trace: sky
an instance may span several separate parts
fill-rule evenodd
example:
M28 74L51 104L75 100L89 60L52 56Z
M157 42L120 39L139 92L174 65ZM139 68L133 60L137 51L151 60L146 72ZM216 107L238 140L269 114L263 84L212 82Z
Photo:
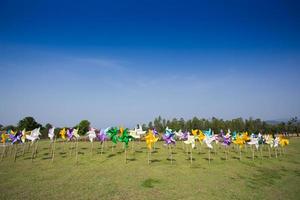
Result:
M16 124L23 117L32 116L41 124L50 123L56 126L73 126L83 119L88 119L94 127L104 127L112 125L119 125L131 127L138 123L147 123L159 115L168 119L183 117L187 119L197 116L207 118L216 117L225 119L254 117L266 120L284 119L300 115L300 24L299 1L267 0L263 1L249 0L222 1L214 0L205 1L141 0L73 1L60 0L42 1L29 1L0 0L0 125Z

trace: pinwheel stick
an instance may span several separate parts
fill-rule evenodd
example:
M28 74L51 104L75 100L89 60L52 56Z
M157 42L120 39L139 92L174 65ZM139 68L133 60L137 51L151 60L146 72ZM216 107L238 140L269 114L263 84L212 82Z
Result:
M124 145L125 151L124 150L125 156L125 164L127 164L127 149L126 145Z
M148 149L148 166L151 162L151 154L152 150L150 149Z
M78 148L79 142L78 144L78 139L76 139L76 164L78 164Z
M1 161L2 161L6 152L6 144L4 144L4 145L1 157Z
M15 150L14 153L14 162L16 162L17 155L18 149L18 144L15 144L17 145L13 145L15 146L14 149Z
M271 152L269 144L268 147L269 156L271 159Z
M103 154L104 142L105 142L104 140L101 144L101 156Z
M252 160L254 160L254 146L252 144Z
M171 166L173 163L173 158L172 151L172 147L173 146L169 145L169 151L170 149L169 153L170 151L170 156Z
M208 161L209 159L209 163L210 165L211 158L210 154L211 156L211 149L209 148L208 154L209 158Z
M275 148L275 155L277 159L277 148Z
M55 137L52 147L52 162L53 164L55 153L55 147L56 141L56 137Z
M193 149L191 145L190 157L191 167L193 162L193 156L192 151Z
M27 142L23 143L23 148L22 155L23 157L25 153L26 145L27 143L25 143Z
M93 146L94 142L90 142L92 143L91 146L91 155L93 155Z
M263 146L261 144L260 151L261 159L263 159Z

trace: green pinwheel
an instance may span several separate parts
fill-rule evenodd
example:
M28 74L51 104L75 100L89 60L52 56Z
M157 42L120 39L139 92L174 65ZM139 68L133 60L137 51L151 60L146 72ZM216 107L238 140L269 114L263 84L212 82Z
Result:
M108 135L113 143L116 144L117 144L118 138L118 129L116 128L112 128L107 131Z
M118 141L123 142L125 144L125 148L129 147L128 146L129 141L131 141L135 138L133 137L130 135L129 136L128 129L125 129L121 134L121 135L122 136L118 137Z

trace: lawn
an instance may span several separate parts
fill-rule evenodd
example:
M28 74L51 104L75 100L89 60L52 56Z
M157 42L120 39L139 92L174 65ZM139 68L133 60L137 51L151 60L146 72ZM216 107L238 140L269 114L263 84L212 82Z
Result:
M78 164L77 165L74 150L71 156L69 149L71 143L57 142L55 158L52 164L49 149L49 140L43 140L39 142L37 157L31 162L31 149L22 156L22 146L20 146L15 163L12 156L6 156L0 164L0 199L126 199L245 199L300 199L300 138L292 138L283 155L278 154L277 160L274 154L269 158L268 150L264 147L263 157L257 151L253 162L251 148L243 149L241 161L239 158L239 154L234 148L230 149L228 160L225 159L223 147L219 146L216 152L212 151L210 165L208 161L208 150L203 146L198 145L198 149L193 149L193 164L191 165L180 141L173 151L173 165L168 158L168 149L164 147L162 142L156 143L156 151L152 153L152 163L148 166L147 157L147 150L144 142L135 142L133 152L131 145L128 149L128 159L126 164L122 144L118 144L113 153L109 141L102 156L99 142L95 142L92 154L90 142L79 142ZM0 147L1 154L3 147Z

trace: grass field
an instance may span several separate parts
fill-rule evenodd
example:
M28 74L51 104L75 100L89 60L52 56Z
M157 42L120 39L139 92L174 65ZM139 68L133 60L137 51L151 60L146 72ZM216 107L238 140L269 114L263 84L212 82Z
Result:
M147 150L144 142L135 142L135 152L131 151L131 145L128 150L128 159L126 165L122 145L118 144L113 154L109 142L103 155L100 154L100 143L94 143L94 150L92 155L90 142L79 142L79 161L77 166L74 151L71 156L68 149L70 144L65 144L63 153L63 143L56 142L56 154L53 164L49 152L49 141L40 141L37 156L32 163L30 150L22 157L22 149L20 145L16 163L12 157L5 157L0 164L0 199L124 199L228 199L300 199L300 138L292 138L289 145L286 149L285 154L280 156L276 160L274 153L270 159L266 148L263 152L263 157L257 152L253 162L251 149L242 152L242 161L239 160L239 154L232 148L229 154L228 160L225 160L224 151L220 146L216 153L211 154L212 161L209 165L207 149L202 146L201 151L194 149L193 154L194 159L192 167L187 155L182 148L182 143L178 142L177 147L173 151L173 166L168 159L168 150L164 147L162 142L156 143L156 151L152 155L153 162L148 166L147 161Z

